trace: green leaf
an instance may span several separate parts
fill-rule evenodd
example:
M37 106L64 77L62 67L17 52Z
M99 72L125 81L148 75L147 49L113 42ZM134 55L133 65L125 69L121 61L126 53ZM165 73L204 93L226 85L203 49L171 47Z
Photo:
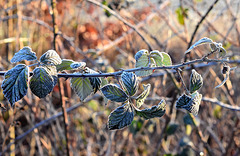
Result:
M71 78L70 84L71 82L71 87L74 91L74 93L75 91L80 98L82 102L83 101L93 92L93 88L89 79L90 78L75 77L77 78ZM74 74L82 74L78 72L77 72Z
M146 119L150 119L156 117L162 117L165 113L166 108L166 104L165 100L161 100L159 104L156 106L154 106L148 109L138 110L136 110L136 114L138 114L140 116L145 118Z
M45 65L43 66L48 73L50 75L51 75L54 81L52 82L54 82L53 86L55 86L57 83L58 79L57 74L57 70L56 66L52 65Z
M60 57L55 50L49 50L43 54L40 58L40 62L44 63L45 64L51 64L58 65L62 63L62 61Z
M162 66L168 66L172 65L172 61L170 57L167 53L163 52L160 52L156 50L151 52L150 53L150 58L154 59L154 61L156 65L157 66L161 67Z
M135 55L136 64L135 65L136 68L145 67L151 67L155 66L155 63L153 59L150 59L148 51L143 49L143 50L138 51ZM137 71L134 73L138 76L146 76L151 74L154 72L151 70L139 70L141 71Z
M206 37L205 37L201 39L191 46L185 53L186 54L190 52L191 50L200 45L204 44L208 44L212 45L210 44L214 42L210 39Z
M188 96L185 94L183 94L183 95L179 97L176 103L176 108L182 108L187 105L188 105L188 103L192 100L190 96Z
M31 61L35 60L37 59L35 51L34 53L30 47L25 47L23 48L16 53L14 55L12 59L11 58L11 63L14 63L19 62L24 60Z
M192 73L190 77L190 93L193 93L201 88L203 84L203 79L201 75L199 74L198 74L193 68Z
M126 89L127 93L131 96L135 95L136 91L137 93L138 88L138 84L137 77L134 73L130 72L123 72L121 76L121 79L123 83L123 85Z
M176 12L178 21L181 25L184 25L184 17L182 13L180 6L179 8L177 8L175 12Z
M177 102L176 103L176 108L181 108L185 109L191 113L196 116L198 113L200 104L202 97L202 95L197 92L196 92L190 96L193 96L191 97L190 97L184 94L178 98Z
M121 106L116 109L112 112L111 113L109 116L108 121L108 127L110 130L119 129L123 128L131 124L133 120L134 116L134 113L132 105L127 102L128 103L125 103Z
M175 123L172 123L168 125L166 131L167 135L171 135L175 133L177 130L179 126L179 125Z
M62 59L62 63L57 65L56 64L57 70L58 71L69 70L73 70L72 69L70 66L73 62L74 64L74 61L69 59Z
M115 85L111 84L110 84L103 86L101 89L102 92L106 98L112 101L119 102L125 102L128 98L127 94L120 88Z
M69 66L73 69L83 69L86 65L86 63L84 62L74 62Z
M163 57L163 61L162 65L164 66L168 66L172 65L172 61L170 56L166 53L165 52L161 52L161 53Z
M163 66L163 57L162 53L156 50L150 52L150 57L153 58L156 64L156 65L160 67L161 66Z
M108 10L104 9L105 14L108 18L109 16L110 18L111 14ZM104 5L109 7L108 2L105 0L103 0L102 3Z
M136 99L136 104L137 108L140 108L141 106L142 105L149 94L151 86L150 84L146 84L148 85L143 85L144 90Z
M100 87L102 82L100 78L98 77L89 77L90 82L93 88L95 94L99 89ZM98 73L99 75L99 73L89 68L85 68L87 69L83 72L86 74L94 74Z
M28 75L29 75L27 66L23 64L20 64L7 71L4 75L4 79L1 86L2 87L4 96L6 97L11 104L11 106L13 106L15 102L19 101L21 99L26 95L28 86Z
M180 5L180 7L176 9L176 13L178 18L179 23L182 25L184 25L185 21L185 18L189 16L187 16L188 10L187 8L182 8Z
M38 67L33 70L33 75L30 80L30 88L34 95L38 96L39 98L43 98L47 96L52 90L53 88L56 84L57 80L56 74L56 70L55 68L55 72L50 69L55 67L47 66L43 66L45 67Z

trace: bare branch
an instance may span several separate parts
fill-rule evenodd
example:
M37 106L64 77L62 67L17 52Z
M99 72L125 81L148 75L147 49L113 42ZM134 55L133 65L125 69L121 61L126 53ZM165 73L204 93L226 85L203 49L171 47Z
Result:
M196 33L198 29L201 24L205 19L216 4L219 0L215 0L214 2L209 8L205 14L198 23L197 26L196 26L194 31L191 37L191 39L188 45L188 48L187 49L191 46Z
M229 109L235 111L240 111L240 107L236 106L229 105L221 102L219 100L205 97L203 97L202 100L206 102L210 102L214 104L216 104L224 108Z

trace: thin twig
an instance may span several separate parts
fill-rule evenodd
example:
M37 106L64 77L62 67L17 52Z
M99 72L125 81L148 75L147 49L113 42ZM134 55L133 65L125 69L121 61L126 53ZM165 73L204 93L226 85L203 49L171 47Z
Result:
M56 23L55 19L56 21L55 17L56 13L56 8L55 10L56 6L56 0L51 0L51 8L50 13L52 17L53 31L52 29L53 35L53 49L56 50L56 43L57 31L57 27Z
M53 121L59 117L63 116L63 112L60 112L56 114L38 123L33 126L35 127L33 127L22 134L16 137L14 141L13 142L8 144L7 146L0 155L2 155L9 149L11 145L22 139L28 135L30 133L34 131L34 129L38 128L44 125L45 125L45 126L49 124ZM74 110L83 105L83 103L79 103L70 107L65 111L70 112ZM98 96L93 96L93 98L96 97ZM87 100L86 101L86 102L90 100L91 99Z
M70 147L69 139L68 128L69 130L68 125L68 119L67 115L65 99L64 98L64 93L63 82L60 78L58 81L58 82L60 93L59 91L60 97L60 101L62 109L64 121L64 126L66 142L66 146L67 156L71 155L70 154L70 149L69 151ZM53 31L52 31L54 36L53 37L53 47L55 51L56 49L56 43L57 31L57 27L55 19L56 13L57 13L56 8L56 0L51 0L51 8L50 13L52 17Z
M17 8L17 6L24 5L25 6L30 3L34 1L39 1L37 0L28 0L26 1L25 1L16 5L12 5L12 6L5 9L0 10L6 12L7 12L11 10L13 10Z
M207 130L209 133L217 143L222 153L225 153L225 150L223 145L219 139L218 138L218 137L210 127L208 125Z
M236 106L234 106L220 102L219 100L205 97L203 97L202 100L206 102L210 102L214 104L216 104L224 108L229 109L235 111L240 111L240 107Z
M64 91L63 80L61 79L60 78L58 82L59 88L60 100L63 114L64 122L64 128L65 132L66 144L67 155L70 156L68 155L73 155L71 151L70 153L70 149L69 136L70 138L69 133L68 118L66 107L66 104L64 95Z
M186 86L186 85L180 72L178 68L176 70L179 76L184 88L188 95L190 93Z
M116 133L116 131L111 131L110 134L108 144L107 153L106 151L106 156L110 156L111 154L112 142Z
M104 45L102 49L96 49L97 54L99 55L105 51L108 50L118 44L122 42L126 37L134 32L134 31L132 28L130 29L121 36L113 41L106 45ZM134 26L138 29L144 26L145 24L146 23L153 19L156 15L155 13L151 13L147 18L135 25L137 26Z
M214 2L209 8L205 14L198 23L197 26L196 26L194 31L191 37L190 41L188 45L188 49L187 47L188 50L192 44L193 41L197 31L199 28L201 24L205 19L208 15L215 5L219 0L215 0Z
M232 17L233 23L233 24L230 29L229 32L233 27L235 24L235 29L237 34L237 38L239 46L240 46L240 33L238 27L238 23L236 22L238 18L237 17L239 12L240 2L238 2L236 10L237 10L236 13L236 15L234 15L232 10L233 10L231 6L229 4L227 0L225 0L225 3Z
M225 153L221 155L223 156L225 156L229 155L230 149L232 145L234 142L234 136L235 136L238 129L237 126L238 128L239 119L235 119L235 123L231 136L230 135L229 139L230 137L229 142L225 150Z
M171 120L171 116L173 113L174 103L175 105L176 99L178 94L176 92L176 95L175 93L171 103L169 114L168 117L166 114L166 119L164 127L162 130L162 131L158 139L157 140L157 144L155 150L153 154L153 156L157 156L158 154L159 149L161 146L162 140L165 136L167 137L166 131L168 126L169 125Z
M214 28L216 27L212 24L214 20L210 22L206 19L205 20L205 21L208 27L210 28L215 32L222 38L226 37L225 36L225 35L216 28ZM191 4L193 3L188 3L190 2L185 0L185 2L187 2L190 7L201 17L202 17L202 13L201 15L200 11L198 11L194 5ZM238 44L234 42L231 38L226 38L228 42L235 46L239 46ZM216 20L217 18L222 17L222 13L218 13L220 14L214 19ZM201 34L203 34L204 31L200 33ZM224 10L227 8L222 9Z
M154 8L153 10L162 18L171 30L173 32L175 32L173 33L183 41L187 43L187 41L185 37L179 34L177 30L175 29L173 25L171 25L171 24L166 16L163 15L162 10L161 8L157 7L151 3L152 2L148 0L147 2L149 6L150 5L153 9ZM164 3L166 3L165 1ZM167 2L168 4L168 1Z
M196 123L196 122L195 118L193 114L189 113L190 117L191 117L193 122L196 129L196 132L198 137L201 141L203 144L203 145L207 151L209 156L213 156L214 155L212 150L210 146L205 140L203 135L202 132L199 127Z
M74 41L73 43L74 38L72 37L70 37L66 35L59 31L54 35L58 35L60 36L70 44L70 46L72 46L76 51L76 52L80 53L83 57L89 61L94 65L95 65L95 62L85 55L87 54L85 53L80 49L76 46L75 45ZM43 21L38 19L35 19L31 17L25 16L21 16L22 20L29 21L36 23L46 28L52 32L53 32L53 27L50 26L50 25ZM7 16L3 18L0 18L0 21L8 21L10 19L15 19L20 17L16 14L15 14L11 16Z
M117 13L108 7L104 5L97 1L93 0L86 0L86 1L98 6L104 9L105 9L114 16L121 21L126 25L133 29L142 39L148 46L149 50L152 51L153 49L151 45L137 28L132 24L127 21Z

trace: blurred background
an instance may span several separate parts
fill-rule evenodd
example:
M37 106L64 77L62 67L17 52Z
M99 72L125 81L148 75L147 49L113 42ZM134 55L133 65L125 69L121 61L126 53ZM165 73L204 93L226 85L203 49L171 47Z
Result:
M134 55L141 49L149 49L149 44L154 50L165 51L170 55L174 65L184 61L184 53L191 44L191 37L193 43L204 37L210 38L214 41L222 43L230 60L240 60L240 50L240 0L234 0L103 0L6 0L0 2L0 71L7 71L16 65L9 63L14 54L25 46L30 46L39 58L46 51L54 48L53 42L55 42L56 50L62 59L69 59L86 62L88 67L101 72L111 72L135 67ZM79 97L71 90L69 78L64 81L64 98L67 108L75 108L68 112L69 139L70 155L86 155L90 156L101 155L137 155L212 155L240 155L240 115L238 111L222 107L216 104L226 104L240 109L240 89L239 85L240 75L239 67L231 73L230 78L225 85L217 89L213 89L224 79L221 73L223 65L219 64L211 66L205 63L203 68L197 64L193 67L202 75L204 82L200 92L203 96L198 116L194 120L196 127L187 112L175 108L176 99L184 92L184 88L177 89L172 80L179 81L179 77L173 74L169 76L165 71L156 71L152 76L140 78L141 84L149 83L152 85L150 93L143 107L148 108L159 103L164 98L167 102L166 114L161 118L145 120L137 116L129 127L115 131L108 130L107 125L108 116L110 112L121 105L120 103L106 102L99 91L94 95L90 96L85 102L81 102ZM6 149L10 141L33 127L38 123L59 114L58 117L34 129L16 142L14 147L6 151L5 155L67 155L66 146L66 141L63 118L61 114L61 102L58 84L51 94L43 99L39 99L30 92L21 100L15 104L15 110L11 112L10 107L1 90L0 95L1 106L6 108L0 109L0 151ZM210 52L210 46L202 45L194 50L188 58L188 60L199 58ZM189 85L190 70L184 70L182 74L186 84ZM133 27L129 27L115 16L124 18ZM109 83L117 83L117 79L108 77ZM54 13L56 26L53 25L52 13ZM143 88L140 84L138 95L142 92ZM230 64L232 68L240 64ZM102 6L112 9L113 13ZM4 77L0 76L0 85ZM54 29L57 35L54 39ZM196 35L192 34L196 29ZM51 3L55 6L53 10ZM136 31L140 32L141 36Z

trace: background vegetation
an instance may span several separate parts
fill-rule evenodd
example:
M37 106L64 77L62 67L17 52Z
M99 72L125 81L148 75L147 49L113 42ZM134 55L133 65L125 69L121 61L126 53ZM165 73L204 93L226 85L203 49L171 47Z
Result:
M106 103L99 91L84 102L81 102L79 97L70 89L69 79L65 80L61 78L62 91L58 84L49 96L43 99L39 99L30 92L20 101L15 104L14 110L11 109L1 90L0 95L1 108L0 113L0 148L5 154L28 155L144 155L184 154L186 152L191 155L239 155L240 151L240 107L240 90L239 86L240 74L239 68L231 72L230 79L225 85L218 89L214 89L223 79L221 72L222 67L221 63L201 63L193 66L202 76L204 80L203 88L199 91L203 96L198 116L193 123L190 116L185 112L175 108L176 99L184 92L184 88L177 89L167 71L158 70L151 76L141 78L141 84L151 83L151 91L143 107L148 108L159 103L164 98L167 102L166 114L161 118L157 118L145 121L135 116L133 123L127 128L115 131L107 130L107 118L111 111L121 105L113 102ZM190 59L200 58L209 52L209 46L205 45L196 48L189 57L183 54L192 43L205 36L222 43L230 60L240 61L240 34L239 19L240 1L230 0L195 0L191 1L185 0L140 0L136 1L132 0L95 1L91 0L10 0L0 2L0 71L6 71L12 68L10 61L15 52L26 46L30 46L39 58L46 51L55 47L59 55L63 58L86 62L88 66L97 71L106 72L112 72L124 69L134 68L135 64L134 54L142 49L165 51L171 56L174 65ZM63 100L68 108L68 123L65 129L61 107ZM188 86L191 70L183 70L182 75ZM117 79L113 77L108 77L109 83L117 83ZM12 146L8 146L15 138L16 142ZM176 79L180 83L178 75L172 74ZM239 66L239 62L231 65L231 67ZM100 7L97 2L105 5ZM69 152L65 149L68 144ZM1 84L4 77L0 77ZM142 92L143 88L140 88L138 92ZM68 129L68 135L64 132ZM113 12L105 7L111 8Z

